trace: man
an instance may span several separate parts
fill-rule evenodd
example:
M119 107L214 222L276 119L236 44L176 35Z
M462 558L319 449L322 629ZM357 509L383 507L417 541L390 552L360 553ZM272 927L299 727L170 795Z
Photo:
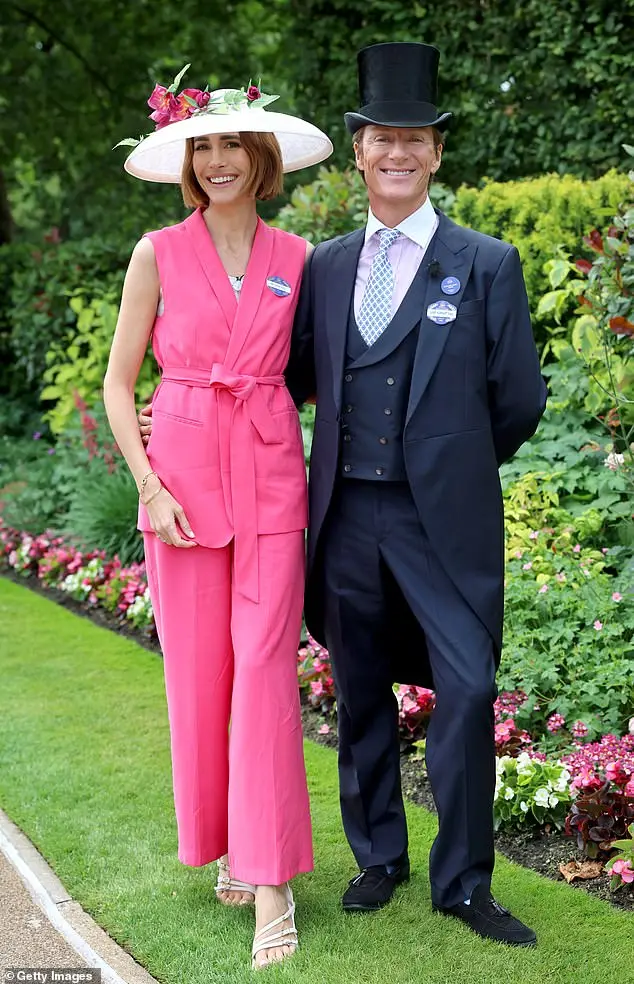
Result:
M441 163L444 132L451 114L435 109L439 51L425 44L399 43L373 45L359 53L361 111L344 116L354 142L356 164L366 183L370 208L366 228L316 246L304 282L286 381L297 402L316 394L316 417L310 469L310 515L306 619L310 633L331 652L337 692L341 805L345 832L360 869L342 898L345 911L373 911L388 903L397 884L409 878L407 832L400 782L397 714L392 681L433 685L437 701L426 739L427 770L438 810L439 830L429 859L433 910L459 917L481 936L517 945L534 945L537 936L495 901L489 889L493 867L494 726L495 674L500 657L503 610L503 511L498 469L534 433L546 402L518 254L514 247L456 225L432 207L427 190Z
M341 805L345 832L360 870L342 897L345 912L373 912L389 902L397 884L409 879L408 838L400 783L398 721L392 681L433 685L437 701L427 736L427 768L438 810L439 830L429 859L433 909L462 919L481 936L516 945L534 945L536 935L494 900L489 889L494 862L493 830L495 674L500 657L503 608L503 514L498 469L534 433L547 396L532 335L527 298L516 248L459 226L431 207L428 184L441 165L444 132L451 114L435 109L439 51L421 43L371 45L358 54L362 110L344 117L353 139L356 164L367 186L370 209L366 228L315 247L305 276L286 381L297 403L315 395L317 404L310 472L310 518L305 612L308 629L331 653L337 692Z

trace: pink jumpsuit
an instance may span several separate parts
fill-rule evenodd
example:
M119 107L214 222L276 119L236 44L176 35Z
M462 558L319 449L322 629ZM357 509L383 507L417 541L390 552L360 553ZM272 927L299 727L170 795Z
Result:
M305 254L305 241L259 222L238 304L200 210L183 222L148 234L155 251L164 304L153 329L153 349L163 375L152 401L153 429L147 452L151 465L185 511L200 546L183 550L162 543L153 535L145 508L139 507L139 528L143 530L150 592L164 658L180 860L189 865L205 865L228 852L233 877L254 884L279 884L313 867L310 815L304 764L296 663L303 600L304 532L307 520L306 479L300 421L283 379Z

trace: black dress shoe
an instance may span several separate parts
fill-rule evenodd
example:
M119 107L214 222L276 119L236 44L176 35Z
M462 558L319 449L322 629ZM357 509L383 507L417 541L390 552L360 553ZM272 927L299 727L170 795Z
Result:
M448 908L432 905L433 911L459 918L481 937L512 945L527 947L536 945L537 940L535 932L517 919L494 899L489 890L479 884L474 890L469 904L462 902Z
M396 886L410 879L410 867L409 860L405 860L389 874L385 866L373 866L363 869L350 883L342 898L343 909L347 912L369 912L376 911L385 906L391 899Z

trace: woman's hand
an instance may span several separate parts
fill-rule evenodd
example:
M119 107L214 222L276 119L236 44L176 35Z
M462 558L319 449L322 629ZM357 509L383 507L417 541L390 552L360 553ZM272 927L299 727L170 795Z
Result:
M194 533L185 514L184 509L164 486L160 485L158 479L153 476L154 485L149 485L146 492L146 497L150 500L145 507L153 530L159 539L163 542L179 548L189 548L197 545ZM185 534L186 539L182 536L181 532Z

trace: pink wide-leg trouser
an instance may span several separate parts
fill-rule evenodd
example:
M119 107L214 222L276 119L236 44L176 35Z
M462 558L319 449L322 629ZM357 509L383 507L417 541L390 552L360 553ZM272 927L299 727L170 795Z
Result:
M304 761L296 659L301 627L304 578L304 531L258 536L260 601L256 603L239 594L233 574L233 545L216 549L201 547L181 549L163 544L152 534L144 534L148 583L163 653L171 742L173 779L180 859L185 865L202 866L228 853L232 877L254 884L277 885L313 868L311 827Z

